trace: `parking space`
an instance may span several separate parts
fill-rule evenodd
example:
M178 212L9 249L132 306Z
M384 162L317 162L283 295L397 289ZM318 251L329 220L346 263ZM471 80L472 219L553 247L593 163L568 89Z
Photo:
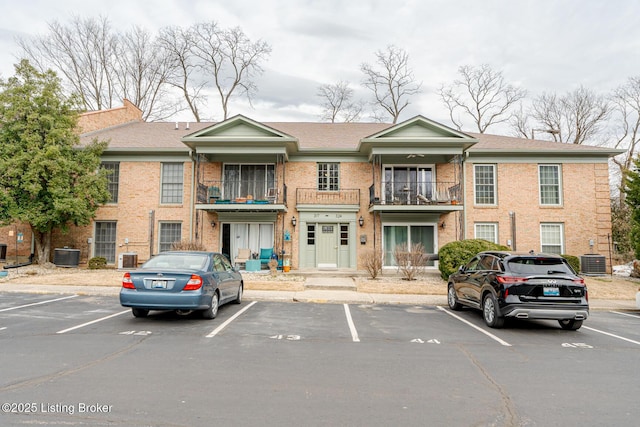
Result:
M258 342L263 340L392 343L451 345L493 345L506 347L595 348L634 348L640 346L640 314L620 312L594 312L579 331L563 331L555 321L509 321L504 329L492 329L485 326L479 313L473 310L452 311L445 307L398 305L338 304L295 304L284 302L244 302L241 306L229 305L221 307L218 318L213 321L202 320L197 312L185 316L170 312L151 312L148 318L135 318L112 297L65 295L0 294L0 337L5 336L89 334L156 337L178 335L185 337L220 339L237 337Z
M369 423L388 415L390 422L406 415L418 419L424 415L423 402L441 398L443 390L448 396L429 412L450 425L477 424L477 413L487 425L509 413L516 421L512 425L545 425L568 419L562 408L570 408L571 418L582 409L585 419L612 413L623 414L627 403L612 398L606 401L607 409L591 407L585 412L581 402L636 389L634 376L628 374L640 348L640 316L633 312L594 312L579 331L565 331L555 322L509 322L504 329L487 329L479 312L472 310L450 311L447 307L363 304L316 304L252 301L222 306L215 320L201 319L196 313L182 317L173 312L151 312L147 318L136 318L113 297L61 295L0 294L0 363L5 374L0 389L16 401L63 394L79 399L90 398L115 406L124 418L137 411L129 399L121 395L122 387L155 407L170 408L176 403L171 393L159 392L171 384L192 400L201 398L189 392L221 383L233 390L225 395L224 405L244 411L247 405L232 396L245 396L260 404L255 416L262 417L261 409L292 405L306 415L311 404L316 416L337 407L345 414L369 414L374 400L379 411L370 414ZM158 419L177 421L169 410L157 412ZM104 386L88 393L82 384L98 382ZM272 419L283 421L280 412L270 412ZM581 399L574 399L573 390L581 390ZM455 412L461 403L470 411ZM555 384L553 393L548 392L549 383ZM205 371L193 368L206 365Z

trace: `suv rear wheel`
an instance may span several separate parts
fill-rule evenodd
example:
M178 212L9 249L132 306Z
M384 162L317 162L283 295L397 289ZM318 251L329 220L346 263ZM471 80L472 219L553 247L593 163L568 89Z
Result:
M504 318L499 316L497 302L492 294L488 292L485 296L483 300L482 313L483 311L483 318L488 327L495 328L501 328L504 324Z
M568 319L564 319L562 320L558 320L559 323L562 329L567 330L578 330L582 325L583 324L583 320Z

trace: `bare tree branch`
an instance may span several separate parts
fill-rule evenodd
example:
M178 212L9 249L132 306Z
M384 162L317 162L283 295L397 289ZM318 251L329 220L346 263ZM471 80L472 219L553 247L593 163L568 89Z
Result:
M226 30L220 29L215 22L195 24L192 28L195 42L192 46L192 52L200 61L202 71L213 78L213 82L220 98L221 107L223 112L223 119L227 119L229 114L229 101L238 91L246 96L250 103L257 88L252 79L263 72L261 62L268 57L272 49L266 42L259 40L253 43L239 27Z
M614 121L617 125L618 133L616 137L615 148L626 149L626 152L612 159L613 163L617 166L618 172L620 197L621 205L624 205L625 193L625 189L622 184L631 169L640 149L640 76L629 78L626 83L615 89L611 97L611 101L613 105Z
M192 51L196 41L192 29L185 30L179 27L166 27L161 29L158 39L160 44L166 53L170 61L170 66L171 72L168 78L168 84L180 90L183 97L196 122L201 122L200 109L200 105L206 102L206 96L202 93L206 83L204 80L198 80L197 68L198 70L197 58L193 55Z
M536 128L544 129L545 132L552 134L554 140L568 143L581 144L593 139L600 131L610 114L611 108L607 100L582 86L560 97L555 94L542 94L533 101L531 115L537 123Z
M438 91L441 99L447 107L449 111L450 118L458 130L462 130L464 120L455 114L460 110L463 117L471 117L479 133L485 133L490 126L496 124L508 121L512 115L510 111L514 105L526 96L526 91L506 83L501 72L494 71L485 64L477 68L470 66L462 66L457 70L462 79L455 80L451 85L441 85Z
M341 81L335 84L326 84L319 87L317 95L322 99L323 115L322 113L321 120L333 123L337 121L348 122L359 121L363 106L362 102L352 102L353 91L349 86L348 82Z
M409 97L421 91L421 83L416 83L412 70L408 67L409 57L407 51L389 44L385 51L380 50L375 53L377 66L363 63L360 68L365 76L363 86L372 91L375 99L374 104L380 107L390 115L393 123L397 123L400 114L409 104Z

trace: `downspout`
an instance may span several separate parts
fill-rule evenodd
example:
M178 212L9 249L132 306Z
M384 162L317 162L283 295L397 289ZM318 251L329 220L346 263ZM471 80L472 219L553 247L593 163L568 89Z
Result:
M462 229L462 240L465 240L467 237L467 206L468 200L466 190L466 164L465 160L469 154L466 150L464 154L465 155L461 156L462 178L461 187L464 198L463 208L462 215L463 220Z
M191 185L191 199L189 215L189 231L190 241L193 241L194 237L193 225L195 212L195 205L197 201L195 198L195 189L196 167L196 160L194 157L195 154L193 150L190 150L189 155L192 164Z

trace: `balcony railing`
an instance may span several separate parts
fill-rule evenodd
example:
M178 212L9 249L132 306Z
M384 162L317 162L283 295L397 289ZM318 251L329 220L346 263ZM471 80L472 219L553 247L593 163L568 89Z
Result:
M460 184L453 182L434 182L430 181L424 182L401 182L396 181L382 183L380 194L377 196L374 185L369 188L370 200L370 205L422 205L445 204L453 205L460 204L464 202Z
M321 191L316 189L304 188L298 188L296 191L296 205L305 204L343 205L360 205L360 189L342 189L338 191Z
M222 180L220 181L205 181L198 184L197 197L197 202L201 204L226 203L248 203L271 204L286 204L286 186L279 188L276 181L271 182L242 180L241 181L229 180Z

